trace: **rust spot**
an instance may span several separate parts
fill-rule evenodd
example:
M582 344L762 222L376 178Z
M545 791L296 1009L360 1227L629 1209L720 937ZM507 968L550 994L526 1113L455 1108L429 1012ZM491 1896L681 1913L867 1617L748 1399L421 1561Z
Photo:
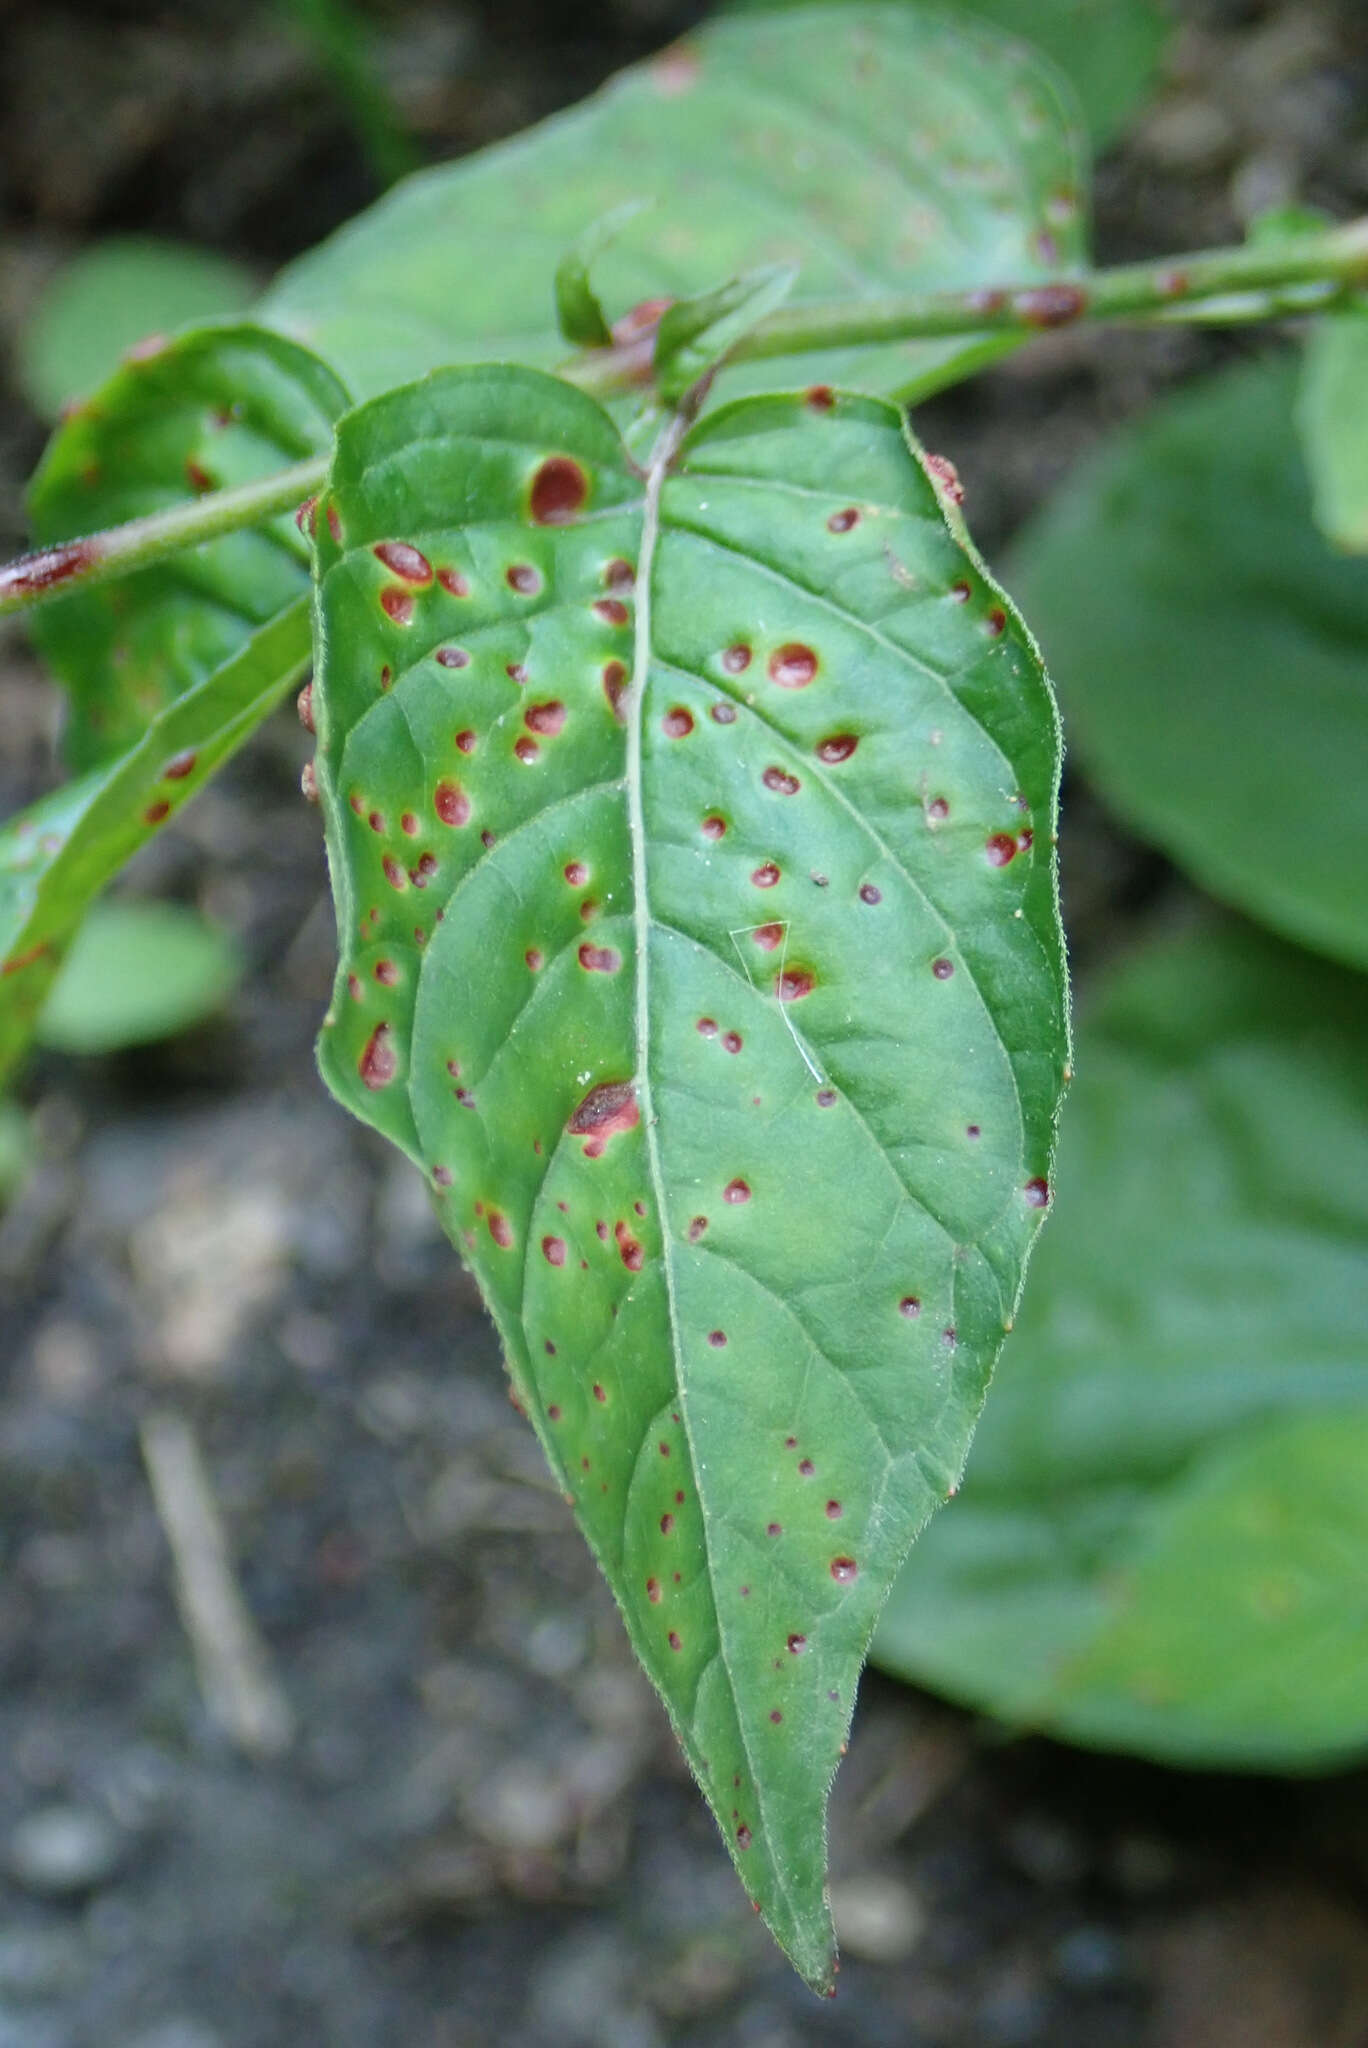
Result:
M806 391L804 401L808 408L823 413L829 413L834 409L836 402L835 393L828 384L815 384Z
M529 705L524 714L524 722L531 731L546 736L554 736L562 730L566 722L566 708L563 702L555 699Z
M300 789L305 800L311 803L318 803L319 799L316 770L313 760L306 760L300 770Z
M199 495L204 495L217 489L216 481L204 467L192 458L188 458L185 464L186 479L192 491Z
M762 950L773 951L781 944L787 927L783 923L771 922L756 928L752 933L753 943Z
M635 571L632 564L619 557L609 561L603 572L603 582L610 591L621 592L631 590L635 583Z
M515 741L513 750L516 757L525 764L530 764L539 757L540 749L536 741L526 736L521 736Z
M621 955L612 948L597 947L587 942L578 947L578 958L582 967L589 971L611 973L617 972L621 965Z
M315 533L318 498L316 494L305 499L298 507L295 514L295 523L301 533L312 537Z
M856 736L847 733L833 734L818 744L816 751L818 758L825 763L832 764L841 762L850 758L857 749L858 741Z
M799 1655L807 1649L807 1639L804 1634L795 1632L788 1635L787 1640L787 1648L790 1654Z
M672 707L662 719L662 729L668 737L676 739L689 735L694 729L694 721L690 712L684 707Z
M343 529L341 520L335 503L330 501L326 511L326 519L330 535L335 544L341 546L343 542Z
M1006 625L1006 614L1001 608L995 607L987 612L984 623L984 629L990 638L998 637L1004 632Z
M771 861L763 864L753 871L750 878L754 886L761 888L769 888L775 886L781 878L781 871L775 863Z
M1027 289L1016 294L1012 302L1014 312L1028 326L1043 329L1051 329L1066 325L1076 320L1087 310L1088 294L1080 285L1064 282L1057 282Z
M617 627L625 626L628 622L629 614L627 606L619 598L611 597L595 601L592 608L597 617L604 622Z
M435 650L434 658L439 665L449 669L463 669L470 665L470 655L465 649L454 646L442 646Z
M511 1224L503 1213L491 1208L488 1213L487 1222L490 1234L496 1244L505 1249L510 1248L513 1243L513 1232Z
M170 813L171 805L167 800L158 800L147 807L143 815L145 824L154 826L163 822Z
M398 968L392 960L383 959L377 962L373 970L374 979L379 983L386 986L392 986L397 984L399 977Z
M949 586L947 595L954 603L963 603L968 601L972 594L971 586L966 580L959 580Z
M859 523L860 513L855 507L847 507L831 515L826 522L827 529L834 534L843 534L849 532Z
M462 827L470 820L471 808L467 794L453 781L444 779L435 786L433 801L435 813L441 822L451 827Z
M677 1652L681 1650L682 1646L681 1639L677 1631L671 1630L668 1635L667 1639L669 1647L672 1651Z
M380 605L387 615L396 625L406 626L411 623L414 611L414 599L410 592L398 586L391 585L384 588L380 594Z
M740 1849L747 1850L752 1844L752 1833L748 1826L743 1822L736 1828L736 1840Z
M51 949L49 942L43 941L32 946L22 953L7 958L0 966L0 978L8 977L18 973L49 953Z
M941 956L932 962L932 973L935 978L942 981L947 980L953 976L954 970L953 962Z
M704 837L713 841L719 840L724 836L727 829L726 822L720 815L711 814L703 819L700 829Z
M882 900L882 892L877 886L871 883L866 883L861 885L858 892L860 901L869 906L878 905Z
M954 463L946 457L927 451L924 456L925 466L940 495L948 502L957 506L964 502L965 492Z
M1038 1177L1026 1182L1023 1192L1029 1206L1040 1208L1048 1206L1050 1199L1050 1191L1047 1180Z
M79 576L93 567L102 557L102 550L93 539L85 539L30 553L0 568L0 598L23 595L48 589Z
M662 1597L662 1590L658 1580L653 1576L646 1579L646 1591L648 1599L652 1604L659 1604Z
M990 836L985 845L985 856L991 866L999 868L1007 866L1014 858L1018 851L1017 839L1009 833L999 833Z
M711 710L711 716L714 722L724 726L736 722L738 714L736 705L724 701L714 704Z
M469 595L469 583L461 573L449 567L440 567L436 573L436 580L447 593L455 597L463 598Z
M408 878L400 862L394 856L386 854L382 862L382 869L389 884L396 889L403 890L407 885Z
M637 1126L641 1120L633 1082L599 1083L586 1094L568 1120L566 1128L569 1135L585 1137L584 1153L587 1158L599 1158L612 1138Z
M824 1088L818 1091L815 1099L817 1104L821 1108L827 1108L834 1106L838 1098L836 1089Z
M518 594L527 595L535 594L542 588L542 579L536 568L529 564L515 563L507 569L505 579L509 587Z
M530 516L536 524L557 525L569 522L585 506L589 488L587 476L578 462L567 456L555 455L546 459L536 471L531 488L529 504Z
M542 1238L541 1248L547 1262L556 1267L563 1267L566 1260L566 1245L564 1240L554 1235L547 1235Z
M921 1314L921 1303L919 1297L912 1295L906 1295L899 1301L899 1311L905 1318L914 1319Z
M696 1216L690 1220L687 1233L688 1242L696 1242L701 1238L708 1228L708 1219L703 1216Z
M602 673L604 694L614 715L622 723L621 702L627 686L627 671L622 661L614 660L606 664Z
M724 1032L721 1042L725 1051L732 1055L739 1054L742 1048L743 1040L741 1034L735 1031Z
M433 580L432 568L426 557L415 547L402 541L377 543L371 550L380 562L403 581L416 585L426 585Z
M185 750L174 756L167 764L163 771L162 779L174 781L182 780L189 776L195 768L197 757L194 750Z
M800 787L799 779L777 765L771 765L764 770L761 778L765 787L775 793L790 795L797 793Z
M715 1329L708 1334L708 1344L714 1348L724 1348L728 1341L725 1332L719 1329Z
M768 665L769 678L782 688L799 689L810 685L817 673L818 661L813 649L802 643L785 643L771 655Z
M721 657L721 666L726 673L734 675L742 673L749 667L753 657L751 647L744 643L738 642L726 647Z
M358 1074L368 1090L377 1091L392 1082L397 1072L398 1060L389 1025L383 1022L375 1028L363 1049L358 1062Z
M831 1576L839 1583L846 1584L853 1582L859 1573L856 1561L849 1556L841 1555L832 1559L829 1567Z
M729 1182L723 1191L723 1199L730 1204L739 1205L747 1203L751 1198L751 1190L748 1183L743 1179L738 1177Z
M815 975L805 967L790 967L782 971L775 979L775 992L779 1000L786 1003L803 999L810 994L815 986Z
M315 724L313 710L313 686L312 680L306 682L299 692L296 701L297 714L302 727L311 734L315 734Z
M544 964L544 957L540 949L530 948L525 953L524 957L527 968L534 973L539 972Z
M622 1262L627 1269L634 1272L641 1270L644 1260L644 1253L640 1242L632 1235L625 1221L617 1221L614 1230L614 1235Z

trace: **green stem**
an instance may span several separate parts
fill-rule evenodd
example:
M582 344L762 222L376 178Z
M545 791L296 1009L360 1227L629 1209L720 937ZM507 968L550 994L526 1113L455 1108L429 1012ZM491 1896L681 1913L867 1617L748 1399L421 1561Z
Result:
M994 335L1006 340L1077 322L1208 320L1237 322L1334 307L1368 284L1368 216L1338 227L1277 243L1212 250L1041 282L785 307L759 322L729 353L728 363L934 337L977 337L988 356ZM73 588L113 577L239 528L254 526L299 504L325 482L328 459L320 457L238 488L213 494L84 539L69 541L0 567L0 618ZM588 391L607 396L649 385L656 330L650 326L626 342L583 352L560 367L560 376Z
M326 478L328 458L319 456L233 489L210 493L88 537L59 543L0 566L0 617L84 586L116 577L241 528L257 526L300 505Z

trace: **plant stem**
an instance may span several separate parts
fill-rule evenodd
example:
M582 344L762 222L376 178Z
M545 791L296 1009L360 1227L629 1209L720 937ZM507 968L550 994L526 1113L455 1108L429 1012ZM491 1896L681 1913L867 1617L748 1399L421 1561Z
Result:
M927 338L978 337L989 354L992 337L1019 337L1078 322L1175 320L1238 322L1339 306L1368 284L1368 216L1341 226L1279 242L1210 250L1053 280L785 307L759 322L729 353L729 363ZM239 528L255 526L297 505L325 482L328 460L322 456L238 488L211 494L84 539L69 541L0 566L0 618L75 588L116 576ZM655 325L648 325L610 347L589 349L561 366L559 375L588 392L607 396L650 384Z
M259 525L294 508L320 487L326 476L328 457L317 457L233 489L210 493L91 536L59 543L0 566L0 618L71 590L121 575L235 530Z

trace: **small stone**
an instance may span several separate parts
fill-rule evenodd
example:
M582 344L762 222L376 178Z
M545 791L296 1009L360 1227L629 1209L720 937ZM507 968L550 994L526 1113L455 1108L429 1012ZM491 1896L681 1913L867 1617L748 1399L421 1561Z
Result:
M35 1894L54 1898L76 1896L105 1884L115 1873L123 1857L124 1844L117 1830L101 1813L89 1808L55 1805L35 1811L17 1824L9 1840L8 1863L14 1880Z
M41 2004L70 1995L80 1988L89 1973L89 1961L84 1944L74 1928L11 1927L0 1933L0 1998L5 2004ZM0 2034L0 2048L9 2037ZM16 2030L16 2038L28 2038Z
M1125 1951L1121 1940L1108 1929L1086 1924L1073 1930L1056 1945L1053 1956L1054 1971L1061 1981L1079 1989L1099 1989L1115 1983L1125 1972Z
M1146 119L1137 137L1137 146L1162 169L1195 176L1221 168L1232 160L1237 147L1236 131L1229 117L1214 102L1193 96L1176 96L1161 103Z
M909 1887L895 1877L871 1871L836 1880L831 1887L831 1906L840 1946L851 1955L872 1963L891 1964L902 1961L916 1949L925 1929L925 1911Z

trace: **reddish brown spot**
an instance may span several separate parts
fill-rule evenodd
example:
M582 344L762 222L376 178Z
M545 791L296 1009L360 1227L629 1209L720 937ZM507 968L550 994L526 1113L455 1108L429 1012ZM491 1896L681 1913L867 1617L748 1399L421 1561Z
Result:
M336 545L342 545L343 539L343 528L338 510L334 502L329 502L326 512L326 519L330 535Z
M470 820L471 808L467 794L453 781L445 778L436 785L433 798L434 809L439 820L449 827L462 827Z
M849 507L835 513L829 517L826 523L828 530L834 534L841 534L851 531L859 522L860 514L856 508Z
M841 762L851 757L857 749L858 741L856 736L846 733L830 735L817 745L816 751L818 758L825 763L832 764Z
M592 1393L595 1400L601 1404L606 1404L607 1398L606 1391L600 1383L594 1383L592 1387Z
M781 1002L799 1001L809 995L815 986L815 975L806 967L789 967L776 976L775 993Z
M790 1654L799 1655L807 1649L807 1637L801 1633L791 1633L787 1638L787 1648Z
M926 806L926 815L929 820L939 822L944 820L949 816L950 808L948 801L942 797L938 797L931 800Z
M689 1242L696 1242L701 1238L708 1228L708 1219L704 1216L695 1216L690 1222L687 1233Z
M614 715L622 723L621 703L627 684L627 670L621 661L614 660L606 664L602 673L603 691Z
M439 584L447 593L455 597L464 598L469 594L469 583L463 575L447 566L437 569L436 577Z
M823 1088L817 1092L816 1099L817 1105L822 1108L833 1107L838 1098L836 1090L829 1088Z
M660 1517L660 1530L663 1535L668 1535L673 1532L675 1525L674 1516L667 1512Z
M989 865L999 868L1007 866L1016 856L1018 849L1016 837L1007 833L999 833L990 836L985 845L985 855Z
M809 686L816 675L818 664L816 653L803 643L786 643L774 651L768 663L768 673L772 681L781 687L794 690Z
M453 1182L453 1175L447 1167L439 1165L432 1168L432 1177L435 1184L443 1188L450 1187Z
M817 384L808 388L805 394L805 403L810 409L825 413L832 411L836 403L835 395L831 387L825 384Z
M397 1072L398 1059L388 1024L378 1024L363 1048L358 1063L358 1074L368 1090L377 1091L392 1082Z
M981 1135L981 1128L978 1124L972 1123L966 1126L966 1137L972 1140L977 1140Z
M797 793L800 787L800 779L776 765L772 765L763 770L762 781L765 787L775 793L790 795Z
M694 721L690 712L683 707L672 707L662 719L662 729L669 738L677 739L689 735L694 729Z
M164 821L171 811L171 804L165 800L159 800L147 807L143 815L145 824L156 825Z
M525 764L530 764L538 758L540 753L540 748L536 740L524 735L519 737L515 742L513 750L517 758Z
M714 704L711 710L711 716L714 722L725 726L735 722L738 715L736 706L725 701Z
M1029 828L1021 830L1017 837L1017 847L1019 852L1024 853L1029 851L1033 844L1033 832Z
M48 954L51 950L50 942L39 942L21 953L7 958L0 967L0 978L4 978L18 973Z
M587 942L578 947L578 958L581 965L587 971L614 973L621 967L621 955L613 949L605 947L596 947Z
M812 1460L804 1457L799 1463L797 1469L800 1476L807 1478L815 1476L815 1466Z
M426 585L433 580L432 567L425 556L415 547L405 542L382 542L374 546L372 551L380 562L403 581L417 585Z
M419 829L419 824L416 815L411 812L405 811L401 816L400 822L401 828L405 835L411 837L417 836Z
M579 905L579 914L582 921L586 923L593 920L600 914L601 906L597 900L587 896Z
M724 1348L728 1342L725 1332L719 1329L715 1329L708 1334L708 1344L714 1348Z
M667 1639L669 1647L672 1651L677 1652L681 1650L682 1644L679 1634L675 1631L671 1630L668 1635Z
M635 571L632 565L623 558L614 558L606 566L603 573L604 584L609 590L617 592L628 591L634 587L635 579Z
M595 1225L596 1234L600 1240L606 1242L610 1236L609 1226L605 1220L600 1219Z
M295 521L300 533L312 536L316 532L317 494L305 499L296 510Z
M491 1209L488 1214L487 1221L489 1232L496 1244L505 1249L510 1248L513 1243L513 1232L512 1227L506 1216L497 1210Z
M306 801L316 804L319 800L315 763L311 760L306 760L300 770L300 785L301 793Z
M833 1520L842 1518L843 1508L841 1503L835 1499L827 1500L825 1508L826 1517Z
M543 955L538 948L530 948L524 953L525 963L531 972L539 972L544 963Z
M380 603L382 608L395 624L405 626L411 623L414 611L414 599L410 592L398 586L389 585L380 592Z
M646 1591L648 1599L652 1604L659 1604L662 1597L662 1590L658 1580L653 1576L646 1579Z
M954 603L963 603L968 601L972 594L972 588L967 580L958 580L949 586L947 594Z
M477 736L473 730L464 729L455 735L454 743L458 750L465 754L473 753L477 744Z
M370 829L377 834L382 834L386 828L384 815L378 809L374 809L368 815L367 821Z
M375 964L373 971L374 978L378 983L388 986L396 985L399 979L399 972L395 963L387 959L382 959Z
M315 734L315 723L313 709L313 687L311 679L301 688L296 699L296 709L300 724L310 734Z
M360 1001L363 997L363 989L359 978L353 973L348 974L348 988L352 999Z
M775 886L780 879L781 871L774 862L766 862L751 873L751 880L754 886L761 888L769 888Z
M704 818L701 825L701 830L704 837L712 841L720 840L724 836L727 829L726 822L720 815L713 813Z
M851 1582L858 1576L858 1567L856 1561L849 1556L841 1555L832 1559L829 1567L831 1576L839 1583L846 1584Z
M391 686L392 678L392 670L387 663L381 668L379 681L381 692L387 692Z
M463 669L470 664L470 655L465 649L454 646L444 646L435 650L434 658L438 664L448 669Z
M745 1823L741 1823L736 1830L736 1839L739 1847L744 1851L750 1847L753 1839L751 1831Z
M953 976L954 966L950 960L942 957L933 961L931 970L935 978L942 981L947 980Z
M619 1220L614 1227L614 1235L622 1262L627 1269L634 1272L641 1270L644 1260L644 1254L642 1246L631 1233L626 1223Z
M480 835L482 846L487 850L492 849L496 842L497 835L489 828L484 828Z
M784 937L786 926L780 922L772 922L753 929L752 936L754 944L762 950L773 951L779 946Z
M95 540L78 540L28 554L0 568L0 598L22 595L47 589L76 577L93 567L101 558L102 550Z
M747 1203L751 1198L751 1190L747 1182L741 1178L735 1178L723 1189L723 1199L730 1204L737 1205Z
M529 502L530 516L535 523L556 525L568 522L584 507L588 494L588 478L579 463L563 454L546 458L537 470L532 483Z
M589 1158L599 1158L611 1139L639 1125L640 1115L633 1082L599 1083L587 1093L573 1112L566 1126L568 1134L585 1138L584 1155ZM606 1236L606 1227L599 1233Z
M913 1320L921 1314L921 1301L916 1295L906 1295L899 1301L899 1310L902 1315Z
M782 1533L782 1525L777 1522L772 1521L767 1525L766 1532L767 1536L771 1538L778 1538Z
M717 1035L718 1027L716 1021L710 1017L699 1018L696 1028L699 1034L707 1038L711 1038Z
M1088 295L1080 285L1065 282L1056 282L1018 292L1012 302L1015 315L1029 326L1044 329L1056 328L1077 320L1088 308Z
M1187 272L1179 268L1169 268L1158 273L1155 280L1158 291L1165 297L1181 297L1189 290L1189 278Z
M551 1404L547 1410L548 1418L555 1423L561 1419L562 1409L556 1404ZM554 1356L554 1346L548 1342L545 1349Z
M748 668L752 660L752 649L748 644L739 642L728 646L721 655L721 665L726 673L734 675L742 673Z
M437 871L438 864L435 857L430 853L424 853L413 868L409 870L409 878L416 887L423 888ZM414 938L420 944L424 943L424 935L415 929Z
M1043 1208L1048 1205L1050 1198L1048 1182L1043 1178L1038 1177L1026 1182L1023 1192L1029 1206Z
M408 878L401 863L391 855L387 855L383 859L382 866L386 879L393 888L401 890L407 886Z
M566 1259L566 1245L563 1239L554 1235L545 1235L541 1242L542 1252L548 1263L556 1267L563 1267Z
M606 623L619 627L626 626L629 616L627 605L617 598L606 598L594 602L592 609L595 614Z
M534 594L542 588L542 580L540 574L534 566L524 563L516 563L509 566L504 577L509 587L518 594L529 595Z
M566 722L566 708L562 701L555 699L529 705L524 714L524 723L534 732L548 736L554 736L562 730Z
M203 466L192 458L185 462L185 476L190 487L198 496L211 492L217 488L215 480Z
M869 906L874 906L882 901L882 892L877 886L871 883L866 883L861 885L858 892L861 902Z
M730 1054L739 1054L742 1048L743 1041L741 1035L735 1031L728 1031L723 1035L722 1042L723 1048Z

